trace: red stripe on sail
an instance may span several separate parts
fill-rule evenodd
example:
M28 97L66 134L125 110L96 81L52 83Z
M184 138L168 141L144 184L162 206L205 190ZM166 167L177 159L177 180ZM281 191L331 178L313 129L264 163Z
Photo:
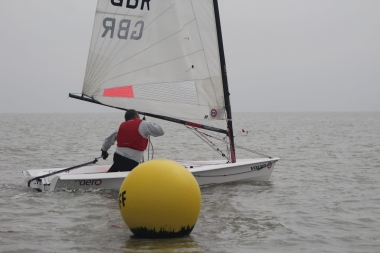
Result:
M103 96L108 97L119 97L130 98L134 98L133 86L125 86L121 87L105 89L103 93Z

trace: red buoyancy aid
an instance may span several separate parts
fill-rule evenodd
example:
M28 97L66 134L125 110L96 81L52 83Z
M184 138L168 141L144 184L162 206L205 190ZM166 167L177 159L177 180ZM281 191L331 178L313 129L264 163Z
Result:
M125 147L141 151L145 150L148 144L148 139L144 138L138 131L140 123L143 121L139 118L135 118L124 122L120 125L117 135L117 146L120 147Z

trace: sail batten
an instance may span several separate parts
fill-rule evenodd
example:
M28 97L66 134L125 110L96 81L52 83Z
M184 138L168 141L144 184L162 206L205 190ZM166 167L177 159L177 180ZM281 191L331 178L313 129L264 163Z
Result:
M167 0L135 1L136 5L130 5L128 1L98 0L84 84L81 92L101 103L116 107L141 111L185 119L225 119L225 100L222 77L217 30L214 9L214 2L210 0Z

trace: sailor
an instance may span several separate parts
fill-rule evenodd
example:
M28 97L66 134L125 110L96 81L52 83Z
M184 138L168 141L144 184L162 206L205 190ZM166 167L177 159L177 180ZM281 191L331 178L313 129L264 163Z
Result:
M140 163L143 157L144 151L147 147L148 143L148 137L152 136L156 137L164 135L164 131L158 124L151 122L146 122L145 120L141 120L139 115L136 110L131 109L125 112L125 121L120 125L119 129L106 138L101 149L102 153L101 155L104 160L108 157L108 150L117 140L117 145L113 159L114 163L107 172L130 171Z

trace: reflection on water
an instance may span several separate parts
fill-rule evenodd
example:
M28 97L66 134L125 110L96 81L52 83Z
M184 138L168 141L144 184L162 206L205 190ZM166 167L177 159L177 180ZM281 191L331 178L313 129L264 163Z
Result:
M191 235L186 237L171 239L142 239L136 238L132 236L127 239L123 247L124 252L152 252L156 253L163 252L161 253L180 252L189 252L198 253L205 252Z

